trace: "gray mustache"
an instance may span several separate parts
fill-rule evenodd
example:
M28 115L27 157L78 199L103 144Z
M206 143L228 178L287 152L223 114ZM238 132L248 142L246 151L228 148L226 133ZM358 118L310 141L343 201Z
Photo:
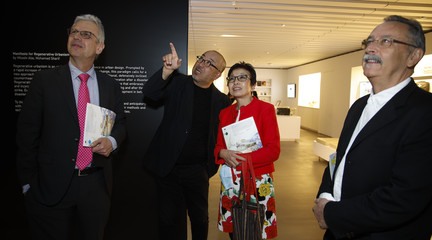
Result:
M382 63L382 59L378 56L376 55L372 55L366 54L363 58L363 62L366 62L371 60L373 61L377 61L378 63Z

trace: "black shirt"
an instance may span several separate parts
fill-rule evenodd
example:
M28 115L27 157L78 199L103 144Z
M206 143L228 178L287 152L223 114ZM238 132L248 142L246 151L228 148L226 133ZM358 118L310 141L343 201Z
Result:
M188 136L182 151L177 162L177 165L181 165L204 164L207 162L208 154L208 138L210 117L211 99L211 89L207 88L205 89L194 85L194 98L193 111L193 116L190 130L188 132Z

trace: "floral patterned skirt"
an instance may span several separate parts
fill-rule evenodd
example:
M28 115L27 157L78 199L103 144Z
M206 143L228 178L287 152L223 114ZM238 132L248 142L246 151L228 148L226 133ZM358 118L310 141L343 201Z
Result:
M275 197L273 179L271 172L270 174L257 175L255 180L259 203L265 205L265 210L264 223L262 235L262 239L270 239L277 236L276 212L275 209ZM231 214L232 200L238 200L239 196L240 180L241 171L237 171L233 168L235 176L233 188L225 189L222 183L221 186L218 220L218 229L224 232L233 232L233 227ZM251 201L256 203L256 199L254 195L254 190L247 187L245 187L247 195L251 196Z

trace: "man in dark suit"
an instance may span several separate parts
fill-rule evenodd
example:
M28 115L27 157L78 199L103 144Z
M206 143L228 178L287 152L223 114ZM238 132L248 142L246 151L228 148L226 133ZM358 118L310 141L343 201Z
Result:
M94 70L93 62L104 48L104 34L102 22L93 15L77 16L69 32L67 47L70 57L69 64L35 74L18 120L17 141L18 147L17 168L25 196L31 234L34 239L102 239L109 212L112 181L112 152L116 150L124 139L126 134L124 123L123 103L119 84L109 76ZM77 113L89 102L116 112L116 119L110 136L97 139L87 148L83 146L83 127L85 112Z
M430 240L432 232L432 153L432 94L417 87L411 77L415 66L423 56L425 51L425 38L420 23L398 16L389 16L383 23L376 27L363 43L365 51L363 62L364 73L373 86L372 93L356 101L349 110L342 130L336 154L336 165L333 172L330 167L325 170L313 211L321 228L327 229L324 239L401 239Z
M181 65L181 60L178 56L173 44L171 42L171 53L163 57L164 64L163 68L152 76L143 88L144 98L163 103L164 109L164 115L161 123L149 147L144 159L145 166L155 174L158 190L159 216L159 239L186 239L186 210L190 218L193 239L207 239L208 229L208 196L209 178L217 172L218 168L212 155L216 142L219 111L230 105L229 98L213 85L213 81L220 77L226 64L222 55L215 51L208 51L198 58L192 70L192 76L187 76L180 74L176 71Z

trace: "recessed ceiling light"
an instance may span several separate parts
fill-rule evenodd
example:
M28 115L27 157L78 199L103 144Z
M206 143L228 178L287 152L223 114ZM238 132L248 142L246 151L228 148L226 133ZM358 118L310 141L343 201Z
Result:
M239 35L235 35L227 34L223 34L219 36L224 37L229 37L227 38L232 37L230 38L235 37L242 37Z

